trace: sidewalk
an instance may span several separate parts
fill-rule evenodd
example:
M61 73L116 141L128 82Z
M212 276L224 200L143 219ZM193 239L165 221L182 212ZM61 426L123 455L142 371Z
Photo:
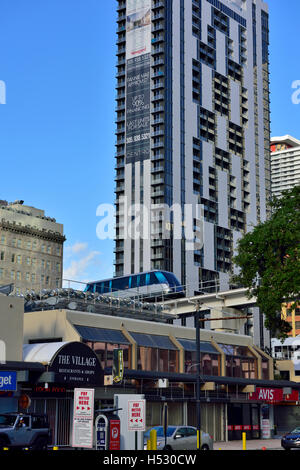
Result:
M246 450L278 450L282 449L281 445L281 441L280 437L276 439L270 439L248 440L246 442ZM214 449L215 451L219 450L223 451L228 450L234 450L243 451L243 445L242 441L230 441L228 442L214 442Z

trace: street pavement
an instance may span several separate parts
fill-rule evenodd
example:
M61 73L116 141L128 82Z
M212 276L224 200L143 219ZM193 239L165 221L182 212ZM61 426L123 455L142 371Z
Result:
M282 450L281 443L281 438L279 437L275 439L270 439L248 440L246 442L246 450ZM230 450L230 451L234 450L243 451L243 443L241 439L240 441L218 442L214 442L214 451L220 450L223 451Z

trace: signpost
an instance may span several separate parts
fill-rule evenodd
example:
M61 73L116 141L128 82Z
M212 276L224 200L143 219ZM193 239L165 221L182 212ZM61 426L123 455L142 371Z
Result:
M94 407L94 389L74 389L74 400L73 423L73 432L72 447L89 448L93 448L93 429Z

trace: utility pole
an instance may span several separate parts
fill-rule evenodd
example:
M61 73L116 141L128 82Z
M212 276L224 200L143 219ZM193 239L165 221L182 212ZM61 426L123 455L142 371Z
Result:
M197 302L196 304L195 327L196 325L196 339L197 361L197 370L196 393L196 401L197 423L197 450L201 450L201 413L200 390L201 365L201 363L200 336L200 331L201 309L201 302Z

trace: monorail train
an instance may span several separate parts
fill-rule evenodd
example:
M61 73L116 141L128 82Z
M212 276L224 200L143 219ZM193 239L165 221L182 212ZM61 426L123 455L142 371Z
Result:
M85 292L96 292L100 294L119 297L142 297L148 301L152 300L155 301L164 298L184 297L184 290L180 283L174 274L166 271L154 270L152 271L146 272L108 279L100 281L96 281L88 283L85 289Z

